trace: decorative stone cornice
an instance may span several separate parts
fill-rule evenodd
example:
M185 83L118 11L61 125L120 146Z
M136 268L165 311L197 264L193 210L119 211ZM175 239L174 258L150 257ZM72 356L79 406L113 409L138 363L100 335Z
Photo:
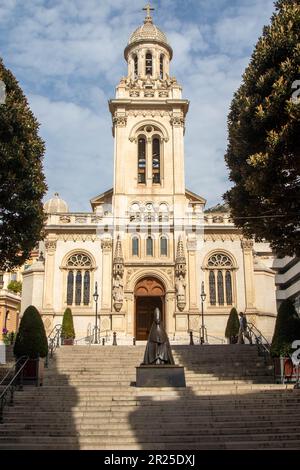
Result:
M185 127L185 121L184 117L176 116L172 116L170 121L172 126L175 127Z
M115 115L113 119L113 124L118 127L126 127L127 123L127 117L124 115Z
M46 239L45 242L45 248L47 253L54 253L56 251L57 245L57 240L52 240Z
M110 251L112 250L112 246L113 244L112 239L108 238L106 239L102 239L101 242L101 247L103 251Z
M97 240L97 236L93 234L89 235L85 234L77 234L79 233L71 234L67 234L66 233L58 235L58 240L61 240L65 242L69 241L76 242L83 242L90 241L94 242Z
M205 234L204 237L204 242L208 242L211 241L215 242L216 241L220 241L224 242L226 241L230 241L235 242L233 241L238 241L242 240L242 236L238 234L234 234L216 233L212 233L208 234Z
M254 244L253 240L247 239L242 239L241 241L241 245L244 251L252 251L253 249Z

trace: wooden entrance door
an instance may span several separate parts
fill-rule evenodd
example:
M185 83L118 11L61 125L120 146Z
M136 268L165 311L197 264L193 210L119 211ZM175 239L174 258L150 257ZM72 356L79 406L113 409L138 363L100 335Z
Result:
M136 340L147 340L149 335L150 329L153 322L154 312L155 308L159 308L162 313L162 299L158 297L138 297L136 303Z
M136 298L135 307L135 334L137 340L147 340L149 335L150 329L153 321L153 317L155 308L159 308L162 316L162 323L164 323L164 300L165 292L164 288L160 282L154 278L145 278L137 284L135 291Z

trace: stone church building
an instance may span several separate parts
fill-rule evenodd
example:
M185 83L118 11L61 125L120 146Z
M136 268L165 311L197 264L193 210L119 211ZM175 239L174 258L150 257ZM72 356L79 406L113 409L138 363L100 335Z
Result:
M114 187L91 199L91 213L70 213L67 205L57 194L44 205L47 218L45 230L47 236L40 244L41 257L23 272L22 313L28 305L33 304L40 310L48 334L56 324L61 324L63 312L68 306L72 309L77 339L93 334L95 323L95 303L93 296L97 282L98 295L98 323L102 335L116 331L119 341L145 340L150 328L154 308L158 307L162 310L163 321L171 340L187 341L189 329L198 332L202 324L201 307L201 293L207 294L204 303L204 321L208 341L214 343L223 338L229 313L233 306L246 313L248 318L269 338L272 334L276 315L275 274L272 268L274 257L268 244L245 239L232 222L225 205L206 210L206 199L187 189L185 183L184 139L186 118L190 102L182 97L182 87L170 73L173 51L165 35L154 23L149 5L144 22L130 37L124 53L129 71L116 88L116 96L108 103L112 117L114 144Z

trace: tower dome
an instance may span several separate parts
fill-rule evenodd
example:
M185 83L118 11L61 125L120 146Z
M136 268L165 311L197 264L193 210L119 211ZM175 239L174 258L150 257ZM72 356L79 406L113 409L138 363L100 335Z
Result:
M144 43L156 43L162 45L167 48L170 54L170 59L172 59L173 51L164 32L161 31L157 26L153 24L153 19L151 15L151 10L155 10L148 5L143 9L147 11L147 14L144 21L144 24L137 28L131 35L127 46L125 50L125 59L129 51L133 46Z
M44 205L44 211L49 214L58 213L65 213L69 211L68 205L67 204L64 200L60 198L58 193L55 193L53 198L49 199Z

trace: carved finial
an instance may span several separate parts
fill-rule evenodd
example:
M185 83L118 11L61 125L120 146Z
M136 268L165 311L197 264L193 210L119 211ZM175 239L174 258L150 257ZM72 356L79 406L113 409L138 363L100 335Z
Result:
M123 258L122 250L122 246L120 238L120 235L119 237L118 235L117 240L115 251L115 259L118 259Z
M150 3L148 3L143 9L143 11L146 11L147 13L145 20L145 24L147 22L152 22L153 20L152 21L151 11L154 11L155 9L151 7Z
M177 255L176 257L177 259L182 258L186 255L184 255L184 250L182 237L181 234L178 241L177 250Z

